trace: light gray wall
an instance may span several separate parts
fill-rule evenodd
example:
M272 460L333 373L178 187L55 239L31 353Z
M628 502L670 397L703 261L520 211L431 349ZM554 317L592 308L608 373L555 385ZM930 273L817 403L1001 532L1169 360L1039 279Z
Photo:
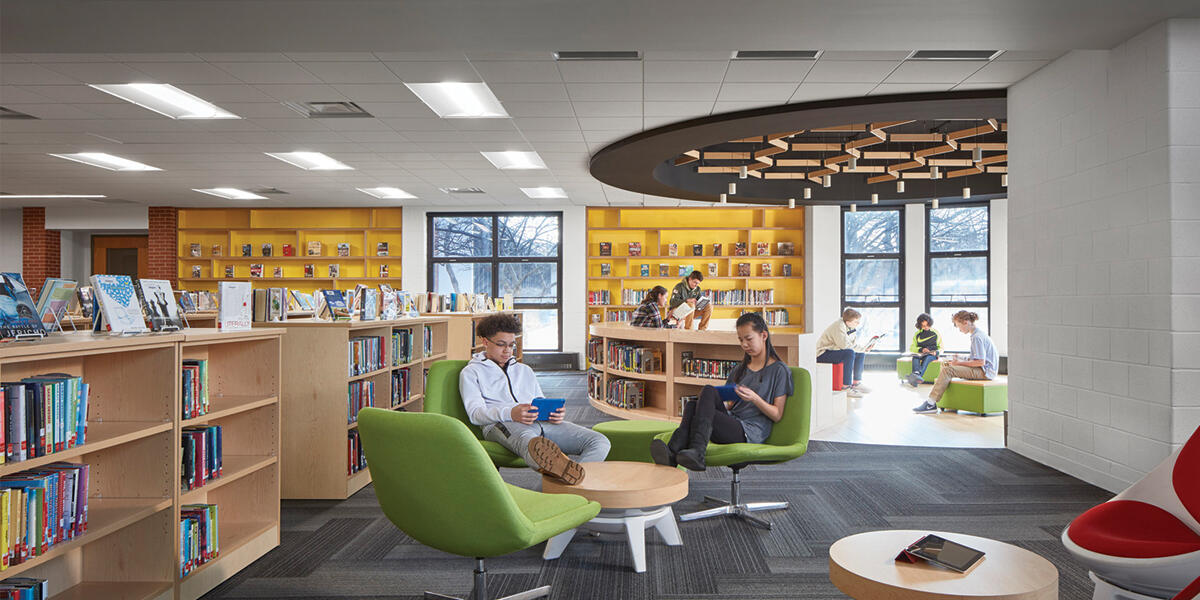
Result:
M23 237L22 218L22 208L2 208L0 212L0 272L22 272L22 241Z
M60 269L61 277L84 283L91 274L91 232L78 230L62 230L60 234L60 244L61 248Z
M841 314L841 208L836 206L810 206L805 208L805 322L807 332L820 333Z
M1009 197L1010 447L1027 456L1114 492L1127 486L1153 468L1200 423L1195 387L1200 383L1200 336L1195 316L1200 293L1199 156L1196 145L1200 97L1200 19L1163 22L1109 51L1073 51L1009 89L1010 192Z

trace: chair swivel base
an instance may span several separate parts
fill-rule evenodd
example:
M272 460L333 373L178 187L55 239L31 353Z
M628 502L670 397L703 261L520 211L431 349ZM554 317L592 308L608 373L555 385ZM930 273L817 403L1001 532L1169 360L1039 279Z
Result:
M705 496L704 501L708 503L721 504L718 507L686 514L680 516L680 521L689 521L724 515L739 518L755 526L768 530L772 529L772 523L749 513L753 512L767 510L786 509L790 506L788 502L764 502L733 504L721 499Z
M476 567L473 573L473 588L469 596L465 598L460 598L427 591L423 594L426 600L489 600L487 590L487 573L483 558L476 558ZM550 597L551 586L543 586L517 593L494 600L530 600L536 598Z

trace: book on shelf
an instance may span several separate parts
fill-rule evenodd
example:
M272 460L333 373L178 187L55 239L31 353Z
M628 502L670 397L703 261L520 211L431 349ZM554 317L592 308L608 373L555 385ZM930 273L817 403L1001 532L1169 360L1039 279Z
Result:
M34 469L20 472L0 478L0 522L7 521L10 526L5 541L10 542L6 554L10 566L24 563L48 552L52 548L87 533L88 525L89 483L90 465L56 462Z
M769 263L760 263L760 276L764 277L768 277L772 276L772 265Z
M235 267L232 265L226 265L224 268L224 274L225 278L235 278Z
M48 579L21 577L12 577L0 581L0 597L12 600L34 600L50 598Z
M379 278L389 278L389 264L380 264L379 267Z
M409 329L396 329L392 331L391 341L392 359L392 366L397 366L413 361L413 330Z
M384 320L393 320L399 318L400 310L400 303L394 290L389 285L383 284L379 284L379 292L381 305L380 318Z
M789 263L784 263L781 268L781 276L788 277L792 276L792 265Z
M184 359L182 363L182 419L196 418L207 414L209 409L208 364L208 359Z
M273 278L281 278L284 276L283 272L283 268L280 266L274 266L273 269Z
M199 310L216 310L219 308L220 300L219 294L211 291L202 291L197 293L197 306Z
M188 575L202 565L218 557L220 553L219 512L217 504L187 504L181 506L179 521L180 550L179 559L181 577Z
M286 288L280 288L274 287L268 289L268 308L267 321L280 322L287 320L287 311L288 305L287 300L288 294Z
M295 251L294 247L290 244L284 243L281 248L282 256L287 257L291 257L295 255Z
M767 242L756 242L756 256L768 256L770 253L770 244Z
M667 255L673 257L678 255L678 243L669 243L667 249Z
M323 303L323 310L320 316L335 321L350 320L351 317L349 309L341 292L335 289L324 289L320 291L320 298Z
M382 369L387 365L384 359L384 347L383 336L356 336L349 339L349 367L348 372L351 377L368 373Z
M362 320L376 320L378 316L378 291L372 288L363 289L362 306L360 314Z
M599 256L611 256L612 252L612 246L611 242L599 242Z
M0 383L0 421L5 433L0 441L0 462L18 462L67 450L86 443L90 388L80 377L59 373L54 373L25 378L19 381Z
M374 405L375 390L375 382L370 380L357 380L348 383L347 405L348 413L347 423L349 424L357 422L357 415L362 408L370 407Z
M243 257L252 257L252 244L242 244L241 249L242 254L240 255Z
M392 371L392 391L390 405L391 408L396 408L408 402L411 396L411 369L406 367Z
M223 475L223 450L222 427L218 425L206 425L185 427L181 429L181 486L186 490L196 489Z
M350 257L350 244L344 242L337 244L337 256L342 257Z
M47 278L44 283L36 305L36 309L44 328L48 331L54 331L65 316L76 295L77 282L73 280L57 278Z
M614 369L622 371L647 374L654 373L662 373L664 369L662 351L658 349L640 346L630 343L610 341L607 350L608 366Z
M733 250L733 256L747 256L747 242L735 242Z
M148 331L133 283L128 275L92 275L91 280L94 296L98 302L108 331L115 333L138 333Z
M600 276L606 277L611 275L611 263L601 263L600 268Z
M194 278L202 278L202 267L199 265L193 265L191 271L191 276Z
M614 379L608 383L608 393L606 399L609 404L622 409L639 409L644 407L645 389L644 382L640 381L624 379Z
M273 244L269 243L264 243L261 247L262 257L271 257L273 253Z
M197 243L191 243L189 246L190 256L195 257L200 257L202 252L201 244Z
M712 243L712 256L722 256L722 243Z
M306 255L311 256L322 256L322 245L320 241L308 241L306 247Z
M780 256L794 256L794 242L776 242L776 254Z
M666 264L658 264L658 277L670 277L670 265Z
M707 264L707 277L718 277L718 263L711 262Z
M737 265L737 276L742 277L747 277L751 276L751 267L750 263L742 263L740 261Z
M642 250L640 242L628 242L628 252L629 256L641 256L641 252Z
M244 281L223 281L218 283L219 305L218 311L217 328L224 331L245 330L251 329L251 283Z
M716 379L726 379L742 361L736 360L727 360L695 358L691 351L683 351L681 355L681 372L683 376Z
M222 246L219 244L213 244L211 247L211 255L215 257L220 257L222 254Z
M703 244L692 244L692 256L703 256Z
M306 263L304 266L304 277L311 278L315 276L315 265L312 263Z
M366 458L359 439L359 433L357 429L352 429L348 431L347 449L348 453L348 470L347 474L351 475L367 468Z
M76 302L81 314L87 318L92 318L93 298L93 293L91 285L80 285L76 291Z
M41 319L39 319L35 304L20 273L0 273L0 338L8 338L31 334L39 335L44 333L44 329Z
M180 291L179 304L183 313L193 313L197 310L195 301L193 298L192 294L185 291Z
M336 263L328 264L328 277L332 278L336 278L340 277L340 264Z
M167 280L139 279L138 284L138 294L144 310L153 331L179 330L184 328L184 322L179 312L173 289Z
M651 272L650 271L650 264L641 264L640 269L640 277L649 277Z
M389 242L377 242L376 255L383 257L389 256Z
M259 263L254 263L250 265L250 277L259 278L263 277L263 264Z
M694 270L693 265L687 264L678 265L677 272L677 276L681 277L685 277L689 275Z

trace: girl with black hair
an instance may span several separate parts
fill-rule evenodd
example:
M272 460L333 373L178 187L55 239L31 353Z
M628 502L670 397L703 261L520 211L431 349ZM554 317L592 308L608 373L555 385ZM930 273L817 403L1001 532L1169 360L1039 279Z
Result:
M777 354L771 342L767 325L759 313L741 315L736 323L738 340L745 353L744 359L727 378L726 385L734 385L738 400L727 406L713 386L704 386L698 400L686 404L680 425L671 436L669 444L655 439L651 444L651 453L656 463L671 466L681 465L691 470L702 471L706 468L705 458L708 441L724 444L744 442L761 443L769 436L774 423L783 418L786 398L794 392L791 371Z
M939 333L932 328L933 320L929 314L921 313L916 320L916 329L910 349L912 355L912 368L910 373L906 378L906 383L913 388L918 387L923 380L928 365L937 360L942 346Z
M665 321L661 318L660 310L667 305L667 289L659 284L648 291L643 301L634 312L631 321L631 326L658 328L669 328L673 326L670 322L671 316Z

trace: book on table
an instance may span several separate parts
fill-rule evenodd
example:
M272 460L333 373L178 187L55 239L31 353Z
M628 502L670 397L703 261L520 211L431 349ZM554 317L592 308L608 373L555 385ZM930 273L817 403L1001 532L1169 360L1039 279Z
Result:
M91 279L94 295L100 306L108 330L114 333L135 333L148 331L132 280L128 275L93 275Z

